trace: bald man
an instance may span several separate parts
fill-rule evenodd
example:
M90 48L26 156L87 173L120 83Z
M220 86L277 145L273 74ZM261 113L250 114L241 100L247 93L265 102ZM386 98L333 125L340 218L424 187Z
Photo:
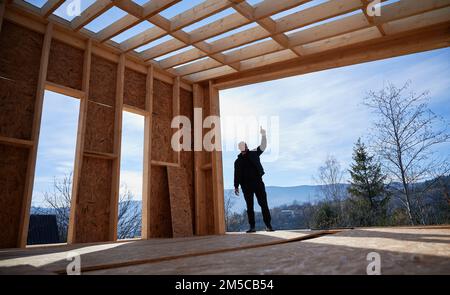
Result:
M267 144L266 131L261 127L260 132L262 136L261 145L254 150L249 150L247 144L241 141L238 145L240 152L234 164L234 182L235 194L239 196L239 185L241 186L246 203L247 209L248 220L250 228L246 233L252 233L256 232L255 224L254 203L253 195L256 195L257 201L261 208L264 222L266 226L266 231L274 231L271 224L271 217L267 201L267 196L264 183L262 177L265 173L262 165L260 161L260 156L266 148Z

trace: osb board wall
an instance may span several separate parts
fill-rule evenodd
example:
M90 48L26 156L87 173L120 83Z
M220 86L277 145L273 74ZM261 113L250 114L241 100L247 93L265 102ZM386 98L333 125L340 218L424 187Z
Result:
M188 195L188 182L186 176L186 172L184 168L167 166L168 183L169 187L170 202L173 237L188 237L193 235L192 216L189 193Z
M76 208L76 220L75 224L76 234L76 243L87 242L94 242L107 241L109 238L110 212L112 177L112 160L84 157L82 167L80 184Z
M116 92L117 64L92 54L91 63L90 88L89 95L90 100L111 106L115 105Z
M213 198L212 177L212 170L205 170L204 177L204 182L205 186L204 190L205 194L205 209L206 219L207 223L206 224L207 234L214 234L215 230L214 223L214 207Z
M204 190L205 206L205 210L203 213L206 218L207 224L206 226L207 234L215 234L214 217L214 201L213 188L212 181L213 183L212 170L210 169L207 170L204 170ZM210 115L210 106L209 87L203 87L204 91L203 96L202 108L203 118L204 119ZM212 153L204 151L202 158L205 164L210 164L212 161ZM203 136L212 129L209 128L203 128Z
M49 59L47 80L58 84L80 90L82 89L83 61L84 61L84 51L73 47L54 39L53 39L51 43Z
M190 202L191 209L192 225L195 221L195 197L194 174L195 176L194 167L194 156L193 147L194 143L193 138L193 131L192 129L191 138L191 151L182 151L180 159L181 167L184 168L188 186L188 191ZM181 89L180 94L180 115L188 117L193 125L193 96L192 92Z
M171 213L170 200L166 167L162 166L152 166L151 169L152 180L150 206L150 230L152 238L172 237L172 230Z
M145 110L146 85L146 75L142 74L130 69L125 68L124 91L124 104L136 107Z
M174 131L171 127L172 116L173 112L173 86L169 84L156 79L154 79L153 101L152 128L152 160L174 163L176 158L176 154L171 147L171 137Z
M89 151L94 151L98 152L111 153L113 152L114 128L114 121L115 115L114 108L89 101L87 109L86 127L85 140L85 149Z
M0 248L9 248L17 246L21 213L21 209L23 204L24 186L24 181L27 169L28 155L29 153L27 149L3 145L0 144L0 224L2 225L2 229L0 232Z
M31 139L33 116L34 116L35 100L39 71L41 54L43 43L43 35L24 28L4 20L0 36L0 136L22 139Z

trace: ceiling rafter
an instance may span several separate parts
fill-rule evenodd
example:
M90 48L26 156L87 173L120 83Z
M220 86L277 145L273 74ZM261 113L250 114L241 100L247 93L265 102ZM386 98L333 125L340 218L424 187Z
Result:
M196 82L253 70L258 68L290 61L302 60L315 54L385 38L389 38L425 27L450 22L450 0L439 0L417 1L401 0L381 7L381 16L373 15L367 10L372 2L368 0L331 0L273 19L274 15L306 3L313 0L265 0L251 6L244 0L206 0L169 19L159 13L182 0L152 0L143 5L139 5L131 0L98 0L71 21L58 17L54 12L64 4L64 0L47 0L41 8L21 0L7 1L8 5L18 5L19 9L29 10L46 21L59 24L65 28L99 43L103 43L115 52L125 53L143 65L151 64L160 69L164 69L173 76L180 76L192 82ZM83 27L114 6L126 12L126 15L98 32L94 33ZM145 21L152 23L153 27L131 37L120 44L113 42L111 38ZM184 28L222 11L231 7L235 12L188 32ZM172 36L170 40L162 42L138 53L133 50L164 36ZM255 24L249 28L245 28L213 41L209 39L249 24Z

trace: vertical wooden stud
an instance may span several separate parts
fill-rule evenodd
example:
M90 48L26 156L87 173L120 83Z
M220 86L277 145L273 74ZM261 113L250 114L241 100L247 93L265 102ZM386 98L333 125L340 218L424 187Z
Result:
M175 79L174 77L173 92L173 113L172 111L173 118L179 115L180 115L180 77L176 77ZM180 167L181 163L181 152L176 152L176 162ZM177 145L180 146L180 144L178 141Z
M202 133L203 123L202 113L203 101L203 88L198 84L193 84L193 96L194 118L194 160L195 182L195 235L203 235L207 234L205 214L206 209L205 196L204 172L202 168L204 155L202 147L202 139L203 131Z
M215 126L216 132L215 142L219 144L221 150L215 150L211 153L212 167L213 179L212 177L213 185L213 196L214 212L214 216L215 234L224 234L226 231L225 225L224 200L223 168L222 162L221 141L221 131L220 120L219 122L219 126ZM213 86L211 80L209 83L210 111L211 115L220 116L220 111L219 92L217 88Z
M124 86L125 58L125 54L121 54L119 60L117 72L116 97L115 109L114 132L114 143L113 152L115 156L113 163L112 180L110 209L110 229L109 238L113 241L117 240L118 213L120 182L120 167L121 149L122 127L123 106Z
M25 247L27 243L28 228L29 222L29 216L32 198L37 154L43 105L45 89L45 83L47 75L48 64L50 48L53 30L53 26L50 22L46 28L41 56L39 77L36 95L34 115L32 129L32 139L33 145L30 150L28 161L27 172L24 196L22 206L20 224L19 228L18 243L17 241L19 247Z
M86 126L86 120L88 104L89 94L90 74L92 51L92 42L90 38L87 42L84 54L83 76L82 81L82 91L84 92L84 96L80 100L80 106L78 122L77 137L76 149L74 167L72 188L71 203L70 216L69 221L67 243L72 243L76 240L75 237L76 211L78 194L83 158L84 143Z
M142 230L141 235L144 240L150 238L150 211L151 189L152 182L151 181L151 169L152 125L153 99L153 66L149 66L147 69L146 90L145 107L146 105L146 115L144 119L144 148L143 179L142 202Z

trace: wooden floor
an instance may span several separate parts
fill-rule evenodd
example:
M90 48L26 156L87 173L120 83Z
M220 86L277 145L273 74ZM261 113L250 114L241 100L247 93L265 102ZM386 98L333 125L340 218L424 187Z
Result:
M277 231L272 233L258 232L254 234L232 233L220 236L208 236L188 238L137 240L110 243L67 245L21 249L0 250L0 274L64 274L68 263L67 259L68 253L78 253L81 258L82 274L366 274L368 252L380 253L382 274L450 274L450 226L420 228L408 227L355 229L334 231Z

